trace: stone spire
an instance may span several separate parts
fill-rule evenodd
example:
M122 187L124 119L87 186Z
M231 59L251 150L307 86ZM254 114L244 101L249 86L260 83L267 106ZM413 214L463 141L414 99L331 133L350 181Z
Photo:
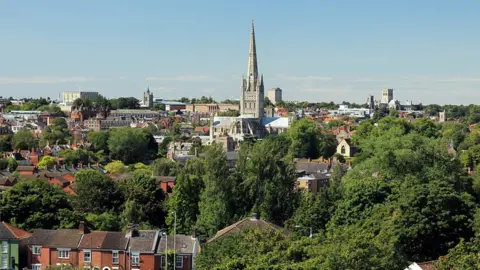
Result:
M246 76L257 78L258 74L257 60L256 49L255 37L254 26L254 22L252 18L252 25L250 41L250 47L248 65L248 75Z

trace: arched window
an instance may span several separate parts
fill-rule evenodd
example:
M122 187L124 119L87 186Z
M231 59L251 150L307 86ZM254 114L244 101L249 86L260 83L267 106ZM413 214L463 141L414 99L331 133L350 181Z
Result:
M346 150L345 146L343 145L341 148L341 153L342 155L345 154Z

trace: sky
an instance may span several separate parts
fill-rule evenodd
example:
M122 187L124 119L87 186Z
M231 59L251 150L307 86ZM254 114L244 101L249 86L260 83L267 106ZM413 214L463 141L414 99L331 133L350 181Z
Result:
M251 20L254 18L259 72L264 75L265 88L281 87L284 100L299 101L345 101L363 103L370 94L380 100L381 88L394 88L394 99L426 104L462 104L479 103L480 79L480 1L462 0L343 0L339 1L307 0L288 1L284 0L241 1L223 0L143 0L139 1L105 0L66 1L62 0L0 1L0 96L57 98L62 91L96 91L107 97L132 96L140 99L148 86L156 98L177 99L184 96L189 97L212 96L215 100L238 99L240 95L241 75L247 72Z

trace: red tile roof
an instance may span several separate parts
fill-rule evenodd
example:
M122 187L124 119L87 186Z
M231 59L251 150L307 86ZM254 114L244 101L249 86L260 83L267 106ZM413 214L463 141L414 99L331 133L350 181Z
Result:
M18 239L23 239L31 236L31 234L19 228L15 227L12 225L6 222L2 222L3 225Z

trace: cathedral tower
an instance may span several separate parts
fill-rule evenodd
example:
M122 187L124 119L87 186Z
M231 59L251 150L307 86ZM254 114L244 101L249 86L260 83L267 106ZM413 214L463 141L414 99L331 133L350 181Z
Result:
M248 64L248 69L247 76L242 76L242 84L241 89L242 91L240 101L240 111L241 115L250 116L254 118L263 118L264 114L264 90L263 75L259 75L258 70L256 48L254 26L253 19L250 40L250 46Z

